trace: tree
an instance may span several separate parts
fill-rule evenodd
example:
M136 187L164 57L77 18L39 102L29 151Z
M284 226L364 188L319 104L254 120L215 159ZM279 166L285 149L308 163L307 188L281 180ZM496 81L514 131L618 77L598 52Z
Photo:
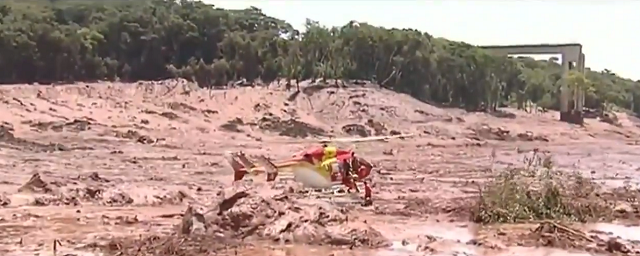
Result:
M226 10L198 1L146 0L130 1L83 0L31 1L15 1L0 2L0 83L41 83L101 80L149 80L182 77L198 83L201 87L224 86L233 81L266 82L284 79L288 86L306 79L329 81L371 80L386 88L409 94L420 100L459 107L474 111L493 111L507 103L524 109L529 102L550 108L557 108L563 69L555 58L539 61L524 57L512 58L492 55L470 44L434 37L427 33L411 29L389 29L355 21L340 27L327 27L315 21L307 20L305 32L295 31L290 24L265 14L255 6L242 10ZM588 70L585 77L574 73L565 78L568 84L586 91L585 108L601 108L605 102L640 112L640 82L622 78L609 70L598 72Z

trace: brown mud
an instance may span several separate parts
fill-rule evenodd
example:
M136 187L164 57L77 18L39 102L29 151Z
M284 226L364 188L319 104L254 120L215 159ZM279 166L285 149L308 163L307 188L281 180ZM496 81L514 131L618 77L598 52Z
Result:
M0 130L0 208L0 225L3 229L0 246L3 255L52 255L129 255L333 255L606 255L639 253L637 189L640 152L636 118L619 112L616 126L590 118L583 127L558 122L558 113L531 114L504 108L507 117L434 107L409 97L369 85L347 88L320 87L303 83L303 92L293 95L278 86L183 93L174 81L130 84L109 83L54 86L13 85L0 88L0 112L4 113ZM417 135L406 139L338 144L345 147L355 146L357 153L374 163L374 205L363 207L353 198L320 199L293 192L296 185L281 179L275 187L260 178L232 185L232 173L222 158L224 151L242 150L250 154L263 154L272 158L284 158L324 137L366 137L410 133ZM496 178L504 168L523 166L534 150L552 156L555 171L579 173L595 187L584 200L601 202L612 213L588 224L572 221L532 221L514 224L478 224L470 221L481 185Z

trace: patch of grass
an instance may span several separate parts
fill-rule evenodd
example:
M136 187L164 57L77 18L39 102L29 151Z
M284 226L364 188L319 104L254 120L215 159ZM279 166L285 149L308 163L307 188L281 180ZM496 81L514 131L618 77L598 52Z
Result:
M479 223L509 223L542 220L559 220L583 222L610 219L613 215L613 203L600 195L601 187L576 172L559 171L554 168L551 156L536 151L529 157L525 158L525 166L521 168L513 168L500 171L492 180L481 186L480 195L472 211L472 221Z

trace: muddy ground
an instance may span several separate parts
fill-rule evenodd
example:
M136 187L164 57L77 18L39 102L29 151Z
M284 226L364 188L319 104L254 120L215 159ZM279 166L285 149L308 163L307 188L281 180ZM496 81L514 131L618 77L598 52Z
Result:
M3 230L0 245L3 255L50 255L54 251L59 255L271 255L500 255L582 255L636 254L640 248L635 187L639 181L640 159L638 122L635 117L618 114L619 126L592 119L583 127L558 122L558 113L529 113L505 108L500 114L471 113L432 106L403 95L369 86L330 88L304 84L302 93L289 92L276 85L265 88L242 88L212 91L194 89L180 80L131 84L107 83L58 86L15 85L0 87L0 164L3 173L0 177L0 224ZM506 168L526 165L535 152L552 157L555 171L577 172L599 186L598 195L626 188L608 207L618 213L591 223L529 221L516 224L478 224L470 221L481 187ZM296 185L283 179L276 184L267 184L262 177L232 185L232 173L222 158L224 151L243 150L250 154L262 153L273 158L284 158L324 137L362 137L414 132L411 139L341 144L356 147L357 153L375 163L373 206L361 206L356 198L323 199L297 192Z

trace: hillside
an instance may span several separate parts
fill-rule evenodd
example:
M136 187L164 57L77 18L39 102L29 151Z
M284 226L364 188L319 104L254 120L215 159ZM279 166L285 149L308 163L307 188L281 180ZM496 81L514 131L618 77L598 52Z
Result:
M535 61L531 59L510 59L492 56L468 43L450 41L411 29L388 29L354 21L341 27L330 28L309 20L305 32L294 31L289 23L268 16L258 9L232 10L218 9L197 1L172 1L166 0L122 1L36 0L30 1L3 1L0 11L0 44L5 51L0 53L0 83L44 83L119 79L124 81L155 80L178 76L197 82L202 87L219 86L242 80L248 83L262 82L268 84L279 77L292 81L312 79L330 79L369 80L395 91L407 93L420 100L461 107L471 110L493 110L505 104L523 107L527 101L553 110L557 105L557 83L561 76L559 65L552 61ZM614 104L621 108L639 110L640 83L619 77L607 69L601 72L589 71L585 80L575 77L588 88L586 107L597 109L607 104Z

